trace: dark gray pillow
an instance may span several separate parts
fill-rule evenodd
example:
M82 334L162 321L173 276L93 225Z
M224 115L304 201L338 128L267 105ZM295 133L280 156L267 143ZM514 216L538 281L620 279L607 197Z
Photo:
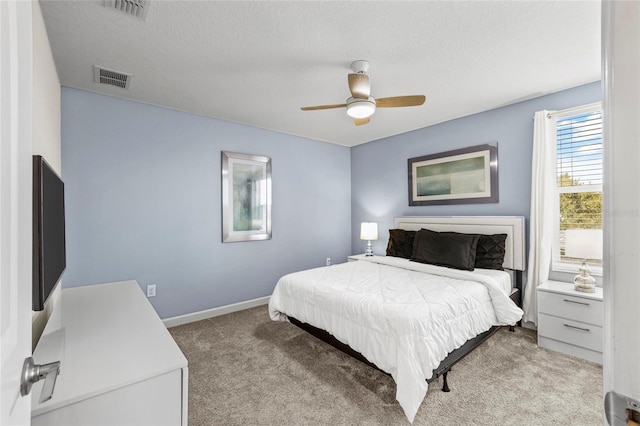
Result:
M413 244L416 231L412 231L400 229L389 229L389 239L386 252L387 256L401 257L402 258L410 259L413 251Z
M426 263L458 269L473 271L475 264L476 252L479 234L468 234L453 232L437 232L425 229L422 229L416 233L414 240L413 251L411 260L423 263Z
M507 234L500 234L486 235L480 234L477 245L475 263L476 268L488 269L503 270L503 264L506 250L505 249L505 245Z

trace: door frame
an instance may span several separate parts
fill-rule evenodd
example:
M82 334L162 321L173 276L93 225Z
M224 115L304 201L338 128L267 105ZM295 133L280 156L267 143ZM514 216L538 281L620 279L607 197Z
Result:
M604 231L604 302L605 312L603 368L604 372L603 390L605 395L609 390L640 401L640 370L637 365L637 357L640 352L640 311L638 307L640 300L640 195L638 188L640 173L638 162L640 155L640 127L637 123L640 110L640 3L604 0L602 4L602 70L604 121L603 137L604 159L603 217Z
M31 421L31 396L20 397L20 378L25 358L31 356L32 228L32 141L33 123L32 119L33 103L33 6L31 1L3 0L0 4L0 112L0 424L29 425Z

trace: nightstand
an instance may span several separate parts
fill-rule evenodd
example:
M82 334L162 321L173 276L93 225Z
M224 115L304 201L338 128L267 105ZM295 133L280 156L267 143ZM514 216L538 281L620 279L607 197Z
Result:
M604 307L603 306L603 291L601 287L596 287L596 293L586 293L575 291L573 283L553 281L548 281L537 287L538 307L538 346L579 357L602 364Z
M348 256L348 262L352 262L360 260L367 258L371 259L375 259L381 256L379 256L373 255L375 256L365 256L365 254L359 254L357 255L352 255ZM376 262L374 261L374 263L378 263Z

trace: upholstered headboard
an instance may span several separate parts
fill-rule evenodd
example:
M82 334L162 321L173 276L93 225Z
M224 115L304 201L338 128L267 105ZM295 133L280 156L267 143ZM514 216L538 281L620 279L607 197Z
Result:
M521 271L525 271L525 234L524 217L518 216L409 216L394 218L394 228L399 229L412 230L427 229L438 232L447 231L478 234L506 234L504 268Z

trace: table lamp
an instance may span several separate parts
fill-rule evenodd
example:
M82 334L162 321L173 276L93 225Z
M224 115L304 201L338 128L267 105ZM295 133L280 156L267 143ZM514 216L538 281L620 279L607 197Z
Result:
M367 240L367 248L364 256L373 256L371 241L378 239L378 224L374 222L361 222L361 229L360 240Z
M602 229L567 229L565 232L565 256L575 258L582 259L582 264L579 270L579 274L574 277L575 290L582 292L591 293L595 292L595 278L590 275L591 270L586 260L593 260L602 259L603 253L603 234Z

